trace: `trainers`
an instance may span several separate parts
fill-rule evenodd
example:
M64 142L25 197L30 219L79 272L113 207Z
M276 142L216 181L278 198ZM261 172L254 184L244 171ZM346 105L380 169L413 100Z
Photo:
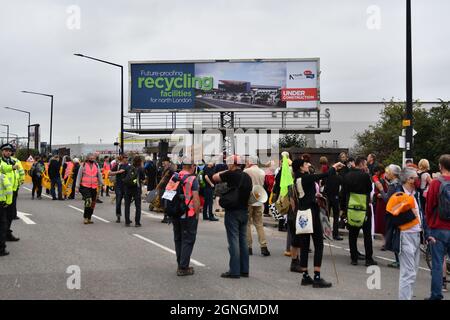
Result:
M392 268L396 268L397 270L399 267L399 263L395 261L396 262L393 262L389 264L388 263L388 267Z
M177 271L177 276L185 276L192 275L194 274L194 270L193 267L189 267L186 269L179 268Z
M94 222L90 219L88 219L88 224L94 224Z
M289 251L285 251L284 254L284 256L291 257L291 252Z
M312 285L314 284L314 280L308 275L307 276L302 278L301 283L302 286Z
M327 288L332 287L332 283L326 281L322 278L317 279L313 280L313 288Z
M261 254L264 256L270 256L270 253L268 249L266 248L268 247L261 247Z
M226 273L222 273L221 276L223 278L228 278L239 279L240 277L240 275L233 275L229 272L224 272Z
M84 219L84 223L85 225L89 224L89 220L88 219Z

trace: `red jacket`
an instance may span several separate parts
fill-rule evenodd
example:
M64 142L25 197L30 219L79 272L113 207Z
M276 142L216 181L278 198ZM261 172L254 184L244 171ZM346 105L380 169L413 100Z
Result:
M441 183L438 179L433 179L430 184L429 189L427 194L426 205L426 219L428 227L432 229L441 229L450 230L450 221L442 221L439 217L439 215L437 211L439 194L439 190ZM442 176L447 180L445 181L450 181L450 176Z

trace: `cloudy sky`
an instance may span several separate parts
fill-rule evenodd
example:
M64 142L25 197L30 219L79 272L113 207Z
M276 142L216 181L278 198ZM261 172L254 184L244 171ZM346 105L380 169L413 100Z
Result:
M0 0L0 123L11 124L11 132L26 136L26 119L22 114L5 110L4 105L32 111L32 123L41 123L43 141L48 141L50 102L48 98L20 93L21 89L55 94L53 144L76 142L79 135L82 142L113 142L118 135L120 120L120 72L118 68L73 56L79 52L127 66L128 61L139 60L274 58L294 58L321 57L321 95L323 101L370 101L405 97L405 0L318 0L314 1L300 0L130 0L126 1L98 0L46 0ZM423 100L450 99L450 28L448 22L450 0L414 0L413 4L414 68L414 98ZM74 25L73 5L80 9L80 29L67 27ZM373 13L380 9L380 20L373 20ZM379 29L368 28L368 19L372 27L379 21ZM125 98L129 86L125 82ZM125 81L129 71L126 66Z

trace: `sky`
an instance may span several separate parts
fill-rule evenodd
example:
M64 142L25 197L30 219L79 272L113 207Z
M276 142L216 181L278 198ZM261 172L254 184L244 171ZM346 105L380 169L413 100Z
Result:
M41 123L42 141L49 141L50 98L20 93L21 89L54 94L53 144L82 142L97 143L114 142L120 129L120 68L73 56L79 53L125 65L125 110L128 104L128 61L169 60L278 58L306 58L319 57L321 65L321 101L375 101L405 98L405 0L315 0L190 0L131 0L127 1L85 0L0 0L0 123L9 124L11 132L26 137L27 115L3 109L8 106L31 111L31 123ZM450 28L448 24L450 0L414 0L413 8L414 99L435 101L438 97L450 101L450 78L447 73L450 69ZM362 116L349 113L349 119Z

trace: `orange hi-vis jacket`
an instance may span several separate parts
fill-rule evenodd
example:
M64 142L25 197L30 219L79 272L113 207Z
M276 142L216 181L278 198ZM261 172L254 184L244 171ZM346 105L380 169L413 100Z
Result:
M90 164L88 163L84 163L82 167L82 173L81 186L88 188L97 189L99 185L98 176L98 165L95 163Z

